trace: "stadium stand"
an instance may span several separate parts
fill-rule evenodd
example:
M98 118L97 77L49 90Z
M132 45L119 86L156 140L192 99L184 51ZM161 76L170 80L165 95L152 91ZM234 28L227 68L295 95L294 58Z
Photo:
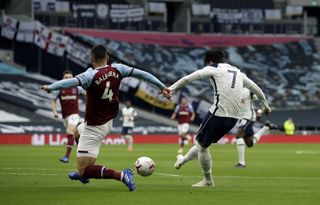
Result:
M33 2L34 18L49 26L113 29L123 30L148 31L206 33L266 33L302 34L306 32L304 26L301 9L297 12L285 13L287 10L286 5L276 4L271 0L263 0L259 1L249 0L245 0L239 1L235 0L225 1L221 0L215 1L201 0L203 1L143 1L139 0L133 1L110 1L98 0L93 2L85 0L77 0L70 2L53 1L46 4L39 0ZM185 11L189 6L191 11L191 17ZM316 23L311 23L309 27L317 27ZM186 24L190 18L190 27ZM310 16L315 15L309 10ZM315 31L307 31L313 34Z
M306 39L304 40L287 43L281 43L269 45L258 45L252 46L230 47L224 48L230 62L246 72L248 76L255 80L265 91L273 108L280 109L287 109L285 108L295 109L308 108L318 106L318 97L320 93L318 80L320 76L319 71L319 67L320 57L316 50L312 39ZM165 82L171 84L177 79L203 66L202 57L207 49L198 47L170 46L165 46L131 43L109 39L105 39L105 43L113 55L126 62L139 67L146 68ZM199 97L210 101L211 92L209 82L196 82L186 87L185 92L192 96ZM83 35L79 38L88 42L92 42L92 39Z
M89 48L93 45L98 43L107 44L111 54L111 60L146 69L168 84L202 66L202 54L210 47L222 47L228 56L228 61L241 69L257 82L265 91L274 110L303 110L318 109L319 93L319 59L313 38L299 36L233 35L215 35L157 34L166 37L158 39L149 33L126 33L114 31L102 32L97 30L96 34L104 32L106 36L101 36L84 32L78 29L60 28L49 30L46 26L58 26L106 28L132 30L148 30L145 25L152 25L160 19L171 22L173 27L178 25L184 17L178 14L182 6L204 5L209 4L209 11L213 16L207 15L203 16L193 13L191 17L191 28L193 23L197 25L197 20L204 22L203 26L211 33L214 26L216 32L245 33L256 32L252 27L267 22L266 10L285 9L285 7L280 7L271 0L256 1L250 0L240 1L232 0L227 2L222 0L212 1L191 1L192 5L186 5L182 2L158 4L154 5L140 1L108 1L107 5L109 9L120 12L121 8L140 10L142 6L147 6L150 12L134 20L121 16L122 20L113 18L110 13L105 14L103 5L98 8L102 1L96 0L94 6L91 1L77 0L65 5L58 5L59 1L53 1L45 7L41 1L33 1L35 19L40 20L44 25L38 22L34 23L25 17L16 20L5 17L7 21L3 21L2 31L7 28L11 29L7 36L0 38L1 48L14 50L14 61L26 67L26 71L40 73L55 79L60 79L62 71L67 68L73 70L75 74L82 72L89 64ZM192 101L200 117L196 119L198 123L204 111L211 101L211 94L208 82L195 82L184 89L179 95L185 95ZM172 104L167 104L159 100L156 109L148 102L137 95L141 87L139 82L134 86L126 85L122 92L137 105L149 110L167 115L171 112ZM174 9L178 12L176 18L170 19L163 19L163 13L154 13L151 6L164 6L168 11ZM219 30L219 24L236 26L235 30ZM223 18L219 20L219 13L229 15L237 18L230 21ZM294 14L298 16L297 21L301 28L301 14ZM159 25L150 30L162 30ZM248 20L239 19L239 13ZM312 125L316 125L318 121L310 120ZM273 27L281 21L273 21ZM282 14L284 19L292 17ZM305 127L306 123L298 124ZM164 30L169 29L166 24ZM284 29L281 33L288 33ZM109 37L113 35L120 38ZM277 117L276 122L281 123ZM259 18L259 22L253 22Z
M320 0L0 0L0 141L1 153L0 179L1 200L6 204L77 204L100 203L119 204L174 204L193 205L197 203L208 204L284 204L320 204L319 161L320 125ZM87 93L79 96L80 124L76 129L81 136L72 141L76 115L63 120L59 103L66 104L66 109L71 111L74 100L78 100L76 89L60 91L57 104L58 113L52 111L56 105L52 102L50 90L56 85L45 86L61 79L64 71L71 70L74 76L85 71L90 67L99 68L105 49L96 44L103 44L108 50L108 63L121 63L147 71L153 74L168 86L192 72L204 67L204 56L211 47L225 51L227 62L237 67L261 87L269 102L272 112L254 102L257 113L256 123L253 119L235 119L221 118L220 112L236 117L235 107L241 108L235 103L253 105L232 92L242 93L238 74L228 69L233 79L222 81L226 86L221 94L213 96L221 88L215 79L194 81L173 93L171 101L159 94L159 90L147 82L131 77L121 79L128 69L122 67L120 74L112 68L103 69L90 80L95 71L90 70L77 79L84 88L89 83ZM184 140L184 129L189 126L179 123L188 121L181 97L186 97L196 113ZM209 142L210 137L217 138L221 131L236 121L235 126L218 141L205 147L201 141ZM138 116L121 116L122 110L129 99ZM92 126L101 123L115 111L113 106L119 98L119 115L104 125ZM221 106L210 115L207 110L214 104ZM126 187L136 192L123 198ZM203 176L202 180L191 187L191 182ZM221 95L227 95L233 102L222 99ZM120 182L110 182L99 179L115 179ZM177 114L172 110L181 102ZM91 120L84 122L85 111ZM183 153L176 149L185 144ZM134 121L133 131L129 127L130 121ZM172 120L175 114L179 115L178 119ZM145 172L150 174L154 174L146 178ZM64 84L77 81L72 79ZM133 152L130 145L134 141ZM61 158L64 149L67 153ZM98 95L103 92L101 99Z
M226 1L222 0L216 0L214 1L203 1L206 2L211 3L212 6L218 8L227 8L229 9L236 8L259 9L257 8L264 9L270 9L274 8L274 5L272 0L262 0L258 1L252 0L244 0L240 1L236 0L230 0Z
M64 129L61 121L53 118L51 111L51 105L50 96L51 95L39 90L40 86L54 81L53 79L37 74L28 74L4 63L0 63L0 113L2 118L0 120L0 133L29 133L33 132L56 133L61 133ZM134 130L135 133L176 133L177 131L172 120L164 119L155 115L139 109L137 109L139 114L139 120ZM118 117L114 122L113 133L120 133L122 125L118 115ZM79 102L79 108L82 116L84 116L84 100L82 97Z
M82 29L64 29L64 35L58 32L51 32L43 25L36 22L34 27L38 30L34 42L27 42L27 30L16 30L18 39L13 43L14 58L15 62L25 65L29 72L39 72L44 75L60 80L63 69L69 68L75 73L79 73L85 70L89 64L89 50L92 45L100 43L107 45L113 61L119 61L137 67L146 69L168 84L172 83L177 79L203 66L202 56L207 49L204 45L212 47L223 47L231 64L238 66L260 85L266 93L272 107L277 110L290 109L301 109L318 107L320 89L319 80L319 59L313 39L304 37L248 36L188 35L165 34L167 35L142 33L118 32L113 31L105 33L98 31ZM199 122L211 100L211 91L209 82L201 81L188 85L180 94L188 97L196 108L199 115L197 122ZM147 109L169 115L174 105L165 104L160 100L156 109L142 96L137 96L139 89L147 89L137 83L122 93L129 93L129 99L133 100L133 103ZM30 22L20 21L20 26L30 24ZM3 29L11 28L7 26Z

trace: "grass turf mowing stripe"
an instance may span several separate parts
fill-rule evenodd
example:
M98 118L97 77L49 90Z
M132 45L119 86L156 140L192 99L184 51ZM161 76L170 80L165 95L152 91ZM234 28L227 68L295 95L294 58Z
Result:
M320 180L320 178L312 177L291 177L271 176L267 176L269 177L263 176L258 176L260 177L252 176L212 176L215 178L225 178L244 179L279 179L288 180L286 179L293 180ZM14 175L28 175L33 176L40 175L38 176L59 175L63 176L67 174L46 173L37 173L19 172L0 172L0 175L7 175L5 174ZM158 172L152 174L164 177L173 177L192 178L197 178L202 176L198 175L200 176L193 176L181 175L166 173L156 173ZM44 170L42 171L50 170L69 171L71 170L66 169L56 169L36 168L8 168L4 167L6 168L0 168L0 169L9 170L15 170L13 169L20 170ZM135 174L137 174L136 171Z

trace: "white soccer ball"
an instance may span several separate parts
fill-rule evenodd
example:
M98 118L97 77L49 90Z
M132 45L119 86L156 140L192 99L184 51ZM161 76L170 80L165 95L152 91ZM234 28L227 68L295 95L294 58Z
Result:
M151 158L147 157L141 157L137 159L135 163L135 166L138 174L145 177L146 176L150 176L153 172L155 169L155 164L153 160Z

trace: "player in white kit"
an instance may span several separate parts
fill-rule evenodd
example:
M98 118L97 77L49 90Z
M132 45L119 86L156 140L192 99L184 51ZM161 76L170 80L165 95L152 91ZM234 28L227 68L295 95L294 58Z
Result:
M132 134L134 126L134 121L138 114L135 109L131 106L131 102L130 101L126 101L126 106L122 108L122 116L120 119L123 121L122 126L122 130L121 137L127 140L128 146L128 152L133 151L133 139Z
M266 113L272 112L263 93L258 86L237 68L227 63L223 63L224 55L221 50L212 49L206 52L204 61L207 66L184 77L175 83L169 88L173 91L178 89L194 80L205 79L209 79L215 92L213 104L209 110L200 127L196 137L198 144L189 150L185 157L178 158L175 165L178 169L187 161L197 156L199 160L201 169L204 176L202 180L197 183L192 185L194 187L199 187L214 186L211 171L212 173L212 161L210 152L208 148L212 143L215 143L222 138L225 134L231 130L238 120L242 117L240 111L241 107L242 91L243 87L246 87L255 94L262 103Z
M259 108L257 116L254 107L254 101L258 98L248 89L243 87L243 97L241 102L243 106L241 110L242 119L239 120L239 125L236 135L236 142L238 154L239 162L234 167L241 168L246 168L245 161L245 146L246 144L249 148L254 146L260 139L264 135L269 134L269 130L273 129L277 129L277 126L267 121L263 127L255 133L253 127L258 117L260 118L261 112Z

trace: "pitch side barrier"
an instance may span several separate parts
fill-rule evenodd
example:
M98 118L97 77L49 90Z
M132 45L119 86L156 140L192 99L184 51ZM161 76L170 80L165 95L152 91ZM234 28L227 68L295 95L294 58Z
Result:
M35 134L30 133L28 134L0 134L0 145L30 145L39 146L48 145L55 146L62 145L66 144L67 140L66 135L57 133ZM301 143L320 143L320 135L295 135L291 136L281 135L269 135L262 137L259 143L273 144L290 143L288 144ZM146 135L138 134L134 136L134 142L137 144L176 144L178 141L178 136L174 134L160 134ZM113 134L108 136L104 139L103 144L108 145L122 145L127 144L125 140L121 138L119 134ZM221 139L217 144L233 144L235 141L234 135L227 135ZM193 144L195 135L190 135L190 140Z

